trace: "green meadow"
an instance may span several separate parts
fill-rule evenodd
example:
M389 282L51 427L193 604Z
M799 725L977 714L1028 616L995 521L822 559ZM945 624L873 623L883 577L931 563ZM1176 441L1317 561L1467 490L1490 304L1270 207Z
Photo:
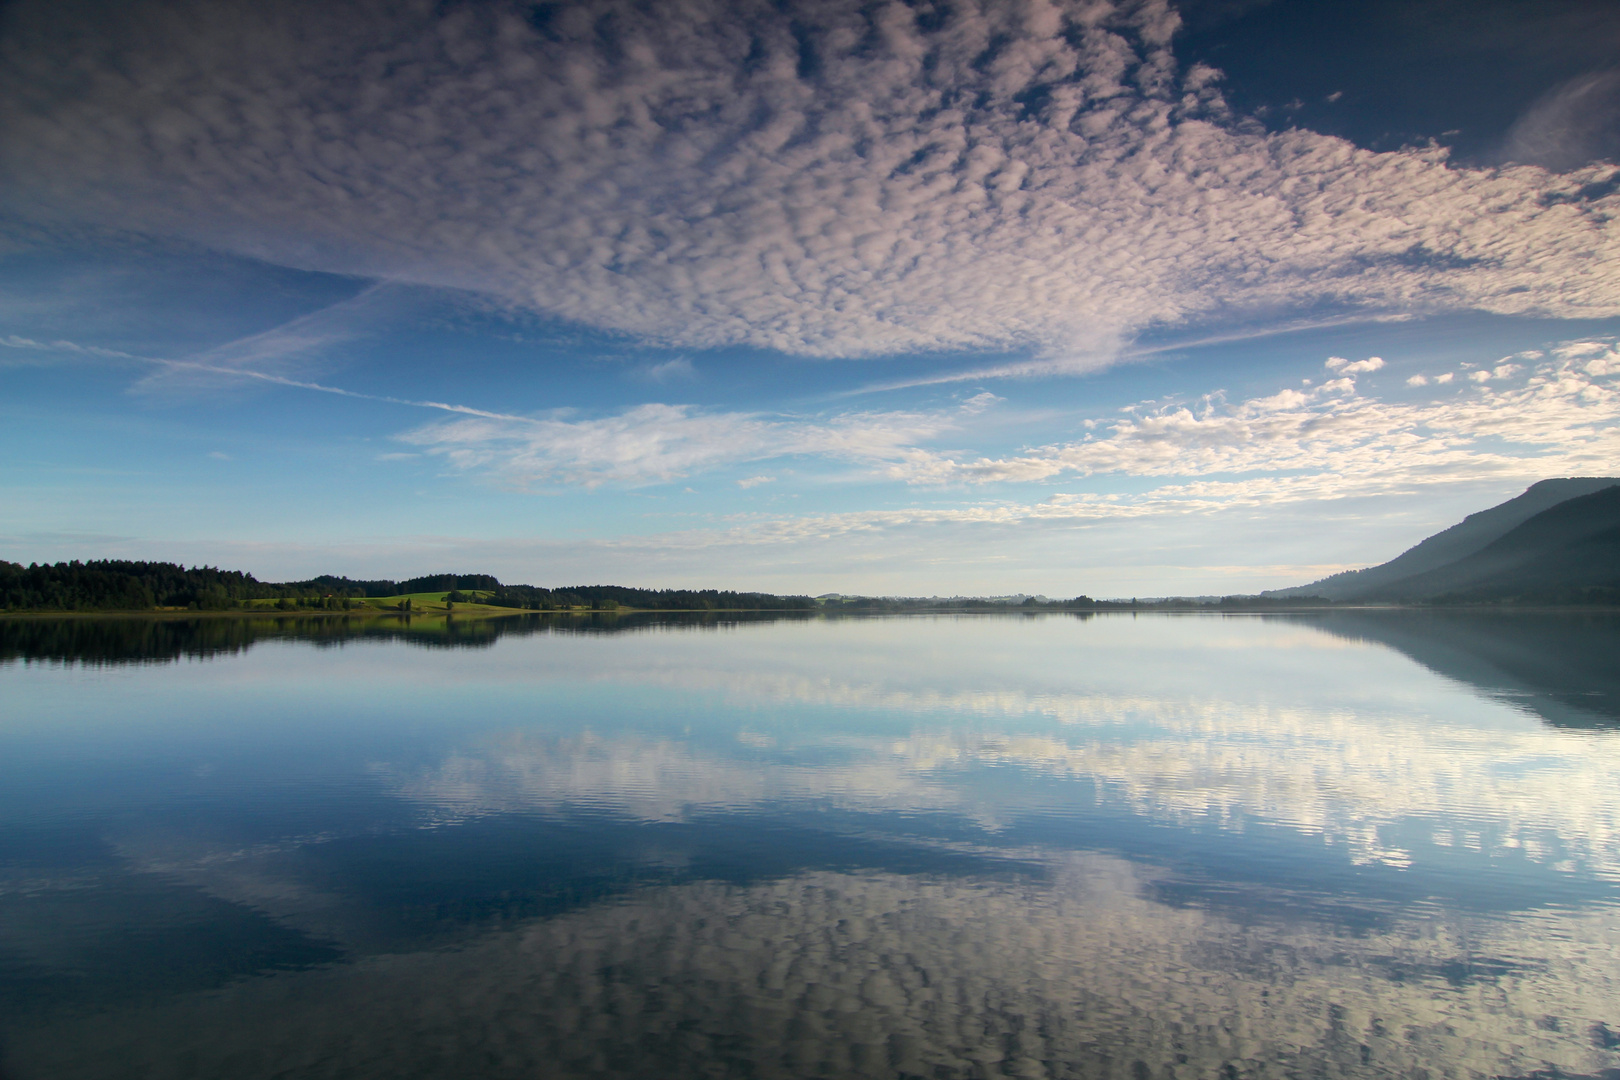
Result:
M392 612L407 611L425 614L465 613L470 614L511 614L515 609L478 602L491 594L487 591L462 590L461 595L474 597L473 601L448 602L449 591L408 593L381 597L347 597L348 608L327 608L325 603L335 598L341 603L343 598L311 597L290 599L285 607L281 599L256 599L242 601L242 609L253 611L302 610L346 610L352 613L372 611Z

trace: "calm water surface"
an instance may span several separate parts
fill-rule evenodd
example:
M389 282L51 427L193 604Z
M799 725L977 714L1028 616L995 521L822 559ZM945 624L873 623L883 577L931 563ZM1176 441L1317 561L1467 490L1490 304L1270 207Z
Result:
M491 623L0 620L0 1075L39 1078L565 1077L1611 1077L1620 1067L1620 620L1613 616L1336 614L1318 617L912 617L735 621L517 618Z

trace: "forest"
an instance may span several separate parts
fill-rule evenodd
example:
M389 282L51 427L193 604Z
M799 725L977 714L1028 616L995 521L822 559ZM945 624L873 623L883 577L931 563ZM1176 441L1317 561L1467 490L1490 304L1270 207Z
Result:
M448 600L524 610L614 609L689 610L810 610L817 605L808 597L724 590L648 589L598 585L553 589L524 585L508 585L487 574L436 574L404 580L359 580L326 575L299 582L263 583L249 573L206 567L187 568L174 563L119 560L90 560L27 565L0 561L0 611L148 611L162 609L221 611L244 607L244 601L285 600L304 606L347 607L344 601L428 593L448 593Z

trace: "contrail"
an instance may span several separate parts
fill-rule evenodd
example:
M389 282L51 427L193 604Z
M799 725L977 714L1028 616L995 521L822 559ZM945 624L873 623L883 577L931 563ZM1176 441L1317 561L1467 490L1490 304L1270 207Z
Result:
M197 371L261 381L272 384L358 399L488 418L522 422L540 422L531 417L487 411L467 406L365 393L308 381L298 380L243 368L229 367L201 362L147 356L66 341L43 342L12 335L0 339L0 345L10 348L74 353L134 361L174 369Z

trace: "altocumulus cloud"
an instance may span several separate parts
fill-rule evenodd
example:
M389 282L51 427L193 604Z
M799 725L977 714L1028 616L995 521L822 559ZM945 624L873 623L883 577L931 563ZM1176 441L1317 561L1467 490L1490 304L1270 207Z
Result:
M1221 501L1268 502L1387 492L1472 477L1601 474L1620 456L1620 353L1611 342L1587 341L1519 358L1537 365L1519 385L1486 386L1486 381L1512 380L1525 366L1506 360L1480 375L1479 385L1426 401L1394 402L1360 394L1353 374L1383 368L1380 358L1354 362L1331 357L1325 366L1341 376L1315 386L1228 405L1213 395L1194 406L1184 404L1134 410L1080 441L1035 449L1010 458L962 460L916 452L890 474L914 482L1042 481L1059 477L1115 474L1184 478L1233 474L1251 479L1189 485L1176 491Z
M1603 165L1557 174L1535 166L1457 169L1435 148L1376 154L1310 131L1267 133L1229 113L1212 68L1179 69L1169 48L1179 17L1163 0L1051 0L943 5L821 0L680 0L654 5L608 0L528 6L374 2L249 4L236 0L103 6L61 0L14 5L0 66L0 176L14 210L39 221L73 221L180 237L293 265L494 294L562 318L679 346L743 344L801 354L854 356L941 349L1029 349L1078 368L1107 359L1115 345L1144 327L1296 307L1412 312L1465 309L1587 317L1620 313L1620 200Z

